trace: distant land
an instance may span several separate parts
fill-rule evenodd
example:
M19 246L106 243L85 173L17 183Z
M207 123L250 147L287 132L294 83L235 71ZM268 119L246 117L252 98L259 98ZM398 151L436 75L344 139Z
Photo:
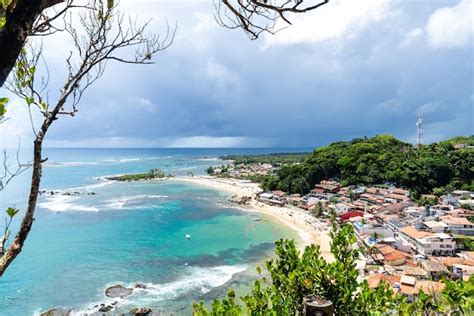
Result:
M255 155L231 155L219 157L225 160L232 160L236 165L257 163L268 164L278 167L273 173L259 175L254 173L248 176L249 180L260 182L264 190L281 190L291 193L306 194L318 183L322 180L331 178L339 180L343 186L352 185L364 185L388 183L409 189L413 198L417 199L422 194L433 192L440 195L457 189L474 190L474 135L466 137L457 137L442 141L417 147L411 144L401 141L390 135L385 134L369 138L355 138L350 141L341 141L317 148L311 153L290 153ZM223 165L224 171L219 173L221 177L231 176ZM207 171L212 174L212 169Z

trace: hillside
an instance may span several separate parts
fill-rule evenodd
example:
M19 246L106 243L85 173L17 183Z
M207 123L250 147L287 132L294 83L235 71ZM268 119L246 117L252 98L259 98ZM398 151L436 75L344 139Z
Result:
M319 181L330 178L339 178L343 185L360 184L380 184L388 182L410 189L415 196L420 194L429 192L442 193L456 189L467 189L474 190L474 149L468 147L474 145L474 136L466 137L458 137L416 148L410 144L402 142L390 135L380 135L372 138L358 138L351 141L338 142L316 149L300 164L287 164L278 169L275 175L268 176L262 182L262 186L268 190L279 189L293 193L306 193ZM464 144L464 148L460 148L459 144Z

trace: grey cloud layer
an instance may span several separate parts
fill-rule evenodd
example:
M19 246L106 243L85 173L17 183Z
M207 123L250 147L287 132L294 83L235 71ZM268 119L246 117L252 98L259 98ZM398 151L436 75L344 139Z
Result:
M408 141L414 141L416 115L420 111L425 113L427 141L432 141L447 137L473 133L473 55L472 44L440 49L431 46L422 31L409 32L417 28L423 29L429 18L440 7L451 5L453 2L391 3L385 16L346 36L319 41L271 45L263 50L264 41L250 42L241 32L218 28L212 20L212 5L198 4L186 11L178 4L162 4L156 8L150 4L149 10L179 20L178 38L170 49L156 56L157 64L153 66L137 66L110 64L105 76L91 89L83 100L80 112L76 118L65 118L58 122L52 131L49 144L74 145L87 144L87 139L98 139L116 137L134 140L141 146L156 146L173 144L173 139L184 139L196 136L229 139L229 145L246 146L315 146L338 140L390 132ZM238 142L231 142L231 138L238 138ZM206 138L201 138L205 147Z

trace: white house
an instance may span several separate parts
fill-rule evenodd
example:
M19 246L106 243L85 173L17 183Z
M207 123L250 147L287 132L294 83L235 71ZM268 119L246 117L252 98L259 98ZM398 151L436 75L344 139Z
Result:
M456 244L452 236L444 233L433 233L426 231L420 231L411 226L406 226L408 227L401 228L399 233L399 237L403 239L411 245L412 250L420 254L425 255L450 256L454 254Z
M474 236L474 223L470 222L467 218L463 217L444 216L440 218L443 223L446 224L447 228L451 233L456 234L471 236Z

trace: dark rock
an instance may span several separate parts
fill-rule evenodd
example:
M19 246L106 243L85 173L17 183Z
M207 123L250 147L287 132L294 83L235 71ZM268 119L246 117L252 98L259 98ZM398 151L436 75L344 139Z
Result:
M139 308L134 308L130 310L130 314L137 316L144 316L151 315L152 311L151 308L147 307L143 307Z
M115 298L119 297L122 298L132 294L133 290L134 289L123 287L125 286L119 285L115 285L106 289L105 294L108 297Z
M135 285L135 288L143 289L147 289L148 287L146 284L138 283Z
M52 192L51 190L50 195L54 195L55 194L53 190Z
M113 308L112 306L108 305L106 306L104 306L99 309L99 312L108 312L112 310Z
M68 310L61 308L54 308L40 314L40 316L67 316L71 315L71 311L73 310Z

